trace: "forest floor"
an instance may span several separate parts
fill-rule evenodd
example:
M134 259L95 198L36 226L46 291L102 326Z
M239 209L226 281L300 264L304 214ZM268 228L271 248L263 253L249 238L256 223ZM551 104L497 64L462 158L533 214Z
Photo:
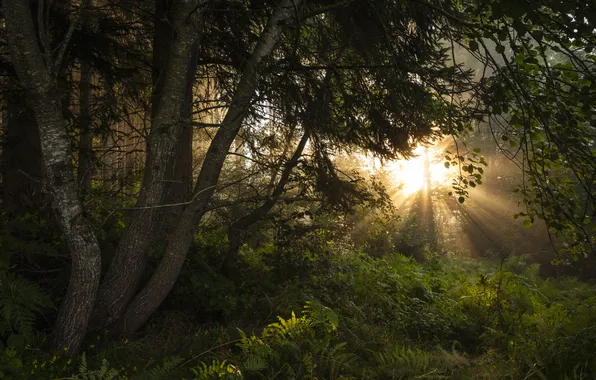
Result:
M545 279L538 275L538 265L531 265L522 257L512 256L499 262L483 259L445 259L429 251L424 265L400 255L375 258L355 253L318 258L314 261L284 262L263 252L244 250L243 255L244 273L234 282L216 275L193 280L199 285L194 288L184 279L170 300L141 332L130 339L115 341L102 333L88 338L84 358L74 362L54 357L38 358L31 370L32 378L104 379L110 373L116 378L147 379L550 379L593 379L596 372L596 312L596 286L573 278Z

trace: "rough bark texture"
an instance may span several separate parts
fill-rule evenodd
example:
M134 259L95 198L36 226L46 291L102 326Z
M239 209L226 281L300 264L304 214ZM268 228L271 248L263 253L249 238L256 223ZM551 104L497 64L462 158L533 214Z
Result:
M179 0L173 3L176 37L171 45L158 107L152 120L148 146L148 152L141 194L136 205L138 209L131 213L130 219L113 260L100 288L93 319L94 327L105 327L118 319L137 290L138 283L144 271L150 247L159 224L157 220L160 214L159 209L153 207L161 204L166 186L166 175L169 163L173 160L182 127L179 122L180 110L185 98L186 76L198 33L198 27L201 11L195 11L198 2Z
M165 75L168 62L168 58L170 54L170 48L174 40L174 33L172 16L169 2L165 0L155 0L155 22L153 41L152 72L151 116L153 120L156 116L160 106L160 101L165 81Z
M38 127L34 116L26 105L25 96L19 91L11 89L8 99L8 108L5 120L4 143L2 149L3 183L3 210L17 213L39 207L43 203L42 186L42 158Z
M236 272L238 255L244 233L249 227L265 218L278 201L284 190L293 169L298 163L309 137L309 133L307 131L301 139L293 155L284 167L279 180L277 184L267 200L259 207L249 214L241 218L230 225L228 231L229 248L224 261L222 270L225 275L232 278Z
M187 125L183 127L176 148L176 154L168 176L168 181L163 203L166 204L178 204L187 201L192 192L192 162L193 158L192 151L193 132L192 127ZM162 208L162 215L160 219L163 224L157 236L167 241L173 232L178 222L180 216L184 208L180 206Z
M227 154L241 126L255 92L259 78L259 69L262 63L273 51L287 22L291 19L300 1L282 0L274 11L261 35L247 64L225 117L208 150L195 186L191 204L186 207L174 232L170 239L163 258L149 282L130 304L114 329L115 333L121 335L130 335L142 326L167 296L177 279L192 241L195 230L215 190Z
M166 187L163 204L178 204L186 201L191 194L193 180L192 175L193 153L192 149L193 137L193 129L191 125L184 124L178 140L174 159L169 163L166 175ZM157 14L161 27L156 28L156 35L154 40L155 46L160 47L159 54L154 55L153 83L158 92L154 98L154 103L159 104L159 94L163 85L162 80L163 65L166 60L172 38L171 22L166 18L169 12L166 8L163 0L157 0L156 6L164 6ZM180 120L190 120L192 114L193 94L197 64L197 44L194 45L186 75L186 84L184 100L180 110ZM183 210L182 206L162 208L160 218L161 224L155 236L162 241L167 241L171 235Z
M28 0L4 0L3 7L9 44L14 65L21 83L28 93L28 102L35 115L39 129L46 186L51 196L53 207L69 247L72 260L71 277L67 292L56 322L53 343L55 349L67 348L70 355L76 353L80 348L94 303L100 277L101 265L100 251L97 240L89 224L83 216L74 177L70 147L70 141L62 114L62 108L56 88L56 82L46 64L40 51L29 7Z
M81 64L81 69L79 87L79 131L80 135L79 144L79 164L77 170L77 180L80 192L83 196L91 189L93 169L93 153L92 142L93 138L92 119L90 103L92 88L92 72L90 64L84 60Z

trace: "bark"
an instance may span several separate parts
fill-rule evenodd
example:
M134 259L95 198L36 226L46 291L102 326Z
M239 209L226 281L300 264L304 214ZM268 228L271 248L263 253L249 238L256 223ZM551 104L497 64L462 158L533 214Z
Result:
M55 349L67 349L69 354L74 354L79 350L85 334L95 299L100 277L101 259L98 243L89 223L83 216L82 206L78 198L70 148L70 140L62 113L62 109L52 71L47 67L39 47L31 14L28 0L4 0L3 5L9 47L11 51L13 63L21 83L28 93L28 104L34 112L40 134L45 184L49 192L56 215L69 247L72 263L70 282L56 322L53 343Z
M161 204L166 187L166 175L169 163L173 160L182 127L179 122L180 110L185 98L186 78L193 48L196 42L201 11L196 9L198 2L179 0L173 3L176 37L173 41L170 49L168 62L164 74L164 80L158 107L152 120L148 146L148 151L141 193L136 204L137 209L131 213L130 219L109 269L102 282L93 316L93 325L97 328L108 326L118 319L137 290L138 283L145 269L149 250L158 227L159 209L153 207Z
M156 271L143 289L128 306L123 316L115 327L114 332L120 335L130 335L142 326L167 296L177 279L193 239L194 233L214 193L227 154L241 126L255 92L260 76L259 69L264 60L269 57L279 40L287 22L294 16L294 12L300 1L282 0L274 11L259 39L247 63L226 115L207 152L193 192L192 203L186 207L174 232L170 239L164 255Z
M184 126L176 147L176 155L171 169L171 173L168 177L168 181L163 204L178 204L187 201L192 192L192 168L193 156L192 151L193 131L192 126ZM163 223L162 230L155 235L167 241L171 235L183 210L182 206L176 207L169 207L162 209L163 213L160 219Z
M93 163L93 150L92 143L93 137L92 118L91 114L90 103L92 88L92 72L90 64L86 61L82 61L79 88L79 131L80 135L79 144L79 164L77 170L77 180L81 195L85 194L90 190L92 185Z
M192 150L193 134L193 129L191 125L185 123L176 145L175 157L169 165L167 174L165 195L163 200L163 204L178 204L187 200L192 191L192 168L193 154ZM156 30L155 43L161 53L155 55L154 62L153 82L157 92L153 104L159 103L161 89L163 85L162 80L163 65L172 37L171 23L165 18L168 13L162 0L157 0L156 7L161 7L157 15L161 26ZM190 120L192 113L194 79L196 71L198 47L197 43L193 48L191 59L186 75L186 84L184 100L180 112L180 120ZM173 232L182 211L183 207L169 207L161 210L162 215L158 218L162 224L154 236L166 242Z
M249 214L241 218L230 225L228 229L228 236L230 244L223 265L223 273L228 277L233 277L236 273L238 255L244 232L254 224L264 219L278 201L283 192L293 170L298 163L309 137L309 133L305 132L291 158L285 165L278 182L268 199L259 207Z
M151 116L153 120L156 116L160 105L160 101L165 81L165 76L170 52L170 48L174 40L174 33L172 16L171 11L168 6L168 1L164 0L155 0L155 27L153 41L152 72Z

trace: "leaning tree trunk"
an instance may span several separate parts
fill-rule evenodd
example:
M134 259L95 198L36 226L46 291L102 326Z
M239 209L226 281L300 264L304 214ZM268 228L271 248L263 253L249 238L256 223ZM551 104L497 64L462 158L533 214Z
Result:
M152 119L144 177L142 183L141 195L138 200L109 269L102 282L93 316L93 324L95 328L104 327L111 324L121 316L126 306L135 294L140 279L145 269L149 250L158 226L159 207L165 192L168 166L174 157L182 126L180 120L180 111L185 98L186 78L191 59L191 55L197 39L201 13L197 8L200 2L179 0L172 3L174 27L177 33L169 52L169 60L166 65L162 90L159 99L159 106Z
M271 210L276 204L283 192L293 169L297 165L309 138L309 132L306 131L300 141L294 153L290 159L285 165L278 182L268 199L259 207L249 214L232 223L229 227L228 232L228 239L230 243L222 268L224 274L230 278L234 276L236 272L239 249L242 243L242 236L247 229L254 224L264 219Z
M176 154L169 164L166 176L166 188L162 202L166 205L180 204L187 200L192 191L192 168L193 154L192 150L193 136L193 126L185 122L176 145ZM164 81L163 75L174 33L172 26L170 11L165 0L156 0L156 24L155 29L152 80L154 90L152 100L152 115L155 115L160 106L160 102ZM185 121L190 121L192 113L194 80L197 66L198 50L198 44L194 45L190 63L187 68L184 100L180 112L180 120ZM182 206L171 206L160 209L161 214L158 218L160 224L154 236L161 241L167 242L176 225L183 208Z
M191 204L186 207L174 232L170 238L163 258L149 282L128 306L125 313L115 326L114 333L121 335L130 335L143 325L164 300L178 278L199 221L205 213L206 208L214 193L227 154L242 124L256 90L260 75L259 70L262 63L270 55L277 44L286 25L292 17L301 0L282 0L273 13L259 39L250 58L247 63L226 115L207 152L194 190Z
M72 262L70 283L56 322L53 344L55 349L67 349L69 354L75 354L80 348L94 303L99 282L101 267L101 258L97 239L88 222L83 216L82 207L77 195L77 190L73 170L70 141L56 88L55 71L48 67L40 50L29 6L29 0L4 0L3 5L9 47L12 54L12 61L22 85L29 95L28 102L35 115L40 134L45 183L51 197L53 207L70 251Z

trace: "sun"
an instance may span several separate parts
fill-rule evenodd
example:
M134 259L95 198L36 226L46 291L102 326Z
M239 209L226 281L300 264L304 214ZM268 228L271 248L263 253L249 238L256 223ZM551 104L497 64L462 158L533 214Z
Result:
M363 169L371 174L381 170L385 171L393 183L399 190L399 195L407 197L414 194L419 191L438 186L448 185L453 177L453 170L444 166L443 151L437 146L418 146L414 151L414 156L407 160L398 160L380 163L378 159L362 156L360 157Z
M445 185L449 184L453 174L451 169L445 167L442 157L442 152L439 148L432 146L427 147L419 146L414 151L415 156L408 160L402 160L389 162L385 167L391 174L397 185L401 185L401 193L406 196L411 195L430 186Z

